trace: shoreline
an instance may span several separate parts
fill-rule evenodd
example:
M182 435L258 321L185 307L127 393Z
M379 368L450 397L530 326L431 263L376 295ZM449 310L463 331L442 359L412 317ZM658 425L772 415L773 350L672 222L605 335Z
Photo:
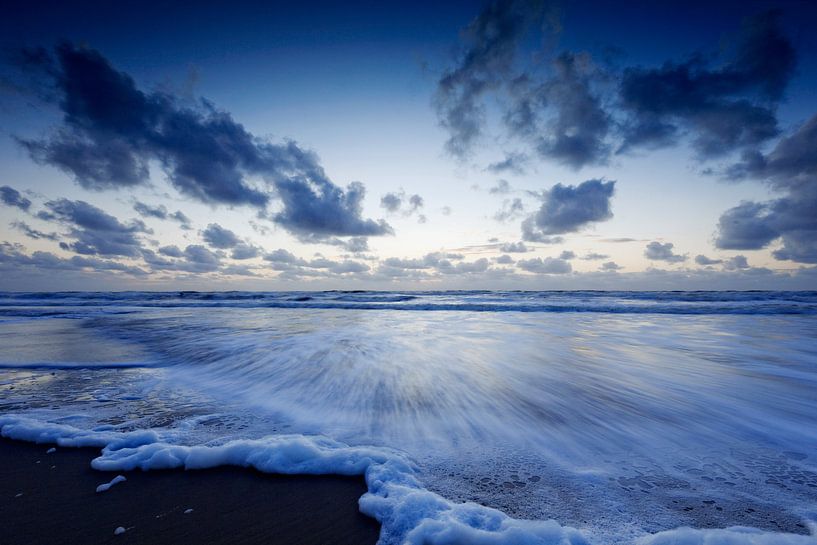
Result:
M89 462L100 454L97 448L58 448L49 454L52 444L37 444L3 438L0 442L0 512L3 516L2 544L24 544L149 543L158 545L184 543L242 544L279 543L356 545L376 542L379 534L379 523L358 511L358 499L367 491L362 477L273 475L246 468L228 467L200 470L169 470L106 472L92 469ZM96 492L97 486L109 482L120 473L128 479L103 492ZM118 527L125 528L125 533L115 534Z

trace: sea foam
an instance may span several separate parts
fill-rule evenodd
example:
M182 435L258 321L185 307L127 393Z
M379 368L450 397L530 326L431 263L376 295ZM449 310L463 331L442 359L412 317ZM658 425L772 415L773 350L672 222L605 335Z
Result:
M579 530L551 520L532 521L515 519L497 510L474 503L454 503L424 488L416 477L417 468L408 457L397 451L380 447L351 446L322 436L278 435L252 440L236 440L215 446L174 444L166 442L171 437L179 438L178 431L169 430L126 432L83 430L69 425L52 423L14 415L0 416L0 434L7 438L76 447L93 446L102 448L101 455L92 461L92 468L103 471L151 470L180 468L192 470L225 466L250 467L266 473L361 475L365 476L368 492L359 499L360 511L381 523L380 545L402 544L549 545L588 545L592 542ZM761 531L749 528L736 527L724 529L701 529L681 528L643 537L638 541L638 545L815 545L817 537Z

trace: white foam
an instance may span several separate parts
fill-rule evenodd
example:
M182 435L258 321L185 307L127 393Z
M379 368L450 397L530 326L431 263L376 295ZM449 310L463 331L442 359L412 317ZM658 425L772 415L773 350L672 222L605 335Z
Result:
M120 433L106 430L93 431L16 416L1 416L0 433L5 437L41 442L51 441L64 446L96 446L102 448L101 455L90 463L94 469L105 471L120 471L182 468L187 469L203 469L226 465L254 468L266 473L364 475L368 490L359 500L360 511L382 523L379 545L400 544L423 544L450 545L466 543L477 545L589 545L590 540L577 529L561 525L553 520L517 520L497 510L473 503L454 503L422 487L416 476L417 468L404 454L387 448L348 445L322 436L279 435L253 440L236 440L214 446L173 444L166 442L154 431ZM749 528L735 527L724 529L702 529L680 528L647 536L639 540L639 545L814 545L817 541L814 534L810 536L765 532ZM126 479L120 475L100 488L109 486ZM126 530L120 526L114 533L121 534ZM165 440L173 435L165 432Z
M118 475L108 483L100 484L96 489L96 493L104 492L108 490L113 486L119 483L123 482L127 480L125 476L121 475Z

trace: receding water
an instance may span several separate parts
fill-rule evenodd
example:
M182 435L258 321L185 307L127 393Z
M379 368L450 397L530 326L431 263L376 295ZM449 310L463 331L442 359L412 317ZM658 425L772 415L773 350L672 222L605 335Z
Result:
M817 293L491 293L324 293L314 294L0 294L1 410L87 427L110 422L123 429L185 426L188 442L211 444L278 433L322 434L351 444L386 446L402 450L418 463L424 486L453 500L473 500L521 518L552 519L610 543L681 526L706 527L747 526L802 534L817 511Z

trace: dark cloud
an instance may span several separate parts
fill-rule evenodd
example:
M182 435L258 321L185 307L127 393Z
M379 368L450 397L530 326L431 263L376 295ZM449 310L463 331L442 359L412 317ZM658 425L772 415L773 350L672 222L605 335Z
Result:
M751 151L744 153L742 160L729 168L726 173L728 178L735 180L756 179L767 181L773 188L781 190L795 190L814 184L817 176L817 120L817 115L814 115L790 135L781 139L766 156L758 151Z
M176 212L168 214L168 218L179 222L182 229L188 230L192 229L191 225L191 221L184 213L180 211L176 211Z
M525 173L529 158L525 153L508 153L503 160L489 164L485 169L485 170L494 174L500 174L509 173L517 175L522 175ZM504 182L507 186L507 181L500 180L500 183ZM489 192L494 193L493 189Z
M228 229L222 227L218 224L213 223L208 225L206 229L202 233L202 237L211 247L221 249L229 249L238 245L242 241L235 233Z
M21 232L28 237L34 239L45 239L55 241L59 240L59 235L56 233L46 233L32 228L26 223L22 221L16 221L10 224L11 226Z
M189 104L165 92L142 92L128 74L118 71L97 51L65 43L57 47L53 57L45 52L27 57L28 69L35 65L53 78L64 122L50 137L40 140L19 139L35 161L55 166L67 172L83 187L94 190L129 187L149 182L149 162L158 162L175 188L183 194L206 203L235 206L244 205L265 209L274 195L280 198L284 208L272 216L273 220L294 233L310 232L339 235L380 235L392 232L386 223L361 218L360 202L364 193L362 184L353 183L345 190L335 185L326 177L315 154L302 149L293 142L274 144L253 135L227 113L217 110L209 103ZM261 183L250 182L252 176L262 179Z
M719 259L713 259L701 254L700 254L695 257L695 263L702 266L708 266L715 265L723 263L723 260Z
M206 229L202 232L202 237L210 247L223 250L231 250L230 256L232 259L241 260L251 259L257 257L261 252L259 248L239 238L235 233L228 229L224 228L218 224L213 223L208 225Z
M140 216L148 218L155 218L164 220L167 219L168 213L167 209L164 205L154 206L139 201L135 201L133 208Z
M750 202L744 202L739 205L725 212L719 219L716 246L722 249L761 249L780 236L779 231L773 227L773 219L769 214L769 204Z
M479 138L485 121L485 96L492 92L506 102L504 120L509 132L529 143L540 156L552 159L574 168L606 161L610 148L606 141L611 125L610 115L602 108L602 99L594 88L600 78L594 64L586 54L563 52L554 58L545 74L515 71L517 48L529 29L550 27L544 2L496 1L489 4L462 32L464 51L456 66L444 73L438 83L435 102L440 123L450 134L445 148L456 157L465 157ZM519 170L521 166L515 158L510 157L489 167L494 172Z
M20 192L9 186L0 186L0 202L8 206L15 207L27 212L31 205L31 201L23 196Z
M724 263L724 269L729 271L750 269L751 268L745 255L736 255L731 258Z
M610 201L614 193L615 181L604 181L596 179L586 181L576 186L568 186L557 184L541 194L542 204L539 210L524 221L522 227L524 241L541 241L554 235L575 232L593 223L607 220L613 217Z
M445 145L448 152L457 157L466 157L481 134L486 110L482 102L485 94L500 87L505 79L509 78L513 65L517 46L531 25L541 18L543 11L540 2L523 0L492 1L461 33L463 48L455 66L444 72L438 83L434 102L440 124L448 131L449 137Z
M170 213L164 205L160 205L154 206L137 200L134 202L133 209L141 216L147 218L154 218L164 220L173 220L179 222L182 228L187 230L191 229L190 220L185 214L180 211Z
M547 24L549 11L525 2L499 1L490 3L463 32L464 51L458 63L439 79L435 101L440 122L450 135L445 147L456 157L465 157L479 138L486 123L486 102L488 97L499 104L508 134L529 145L539 156L576 169L595 164L606 164L613 148L621 152L639 148L657 148L678 143L681 138L688 138L701 158L711 158L743 149L752 149L779 134L776 109L795 70L796 56L793 45L780 28L780 13L772 10L746 19L738 36L727 36L720 55L695 54L681 61L667 61L656 67L633 66L621 69L603 59L598 63L585 52L552 50L552 56L526 67L519 52L528 29L536 29L547 43L555 26ZM489 172L514 171L515 162L511 157L488 166Z
M383 220L377 221L362 218L362 201L365 195L365 189L362 183L352 182L345 191L321 177L310 180L293 178L277 182L278 195L284 205L283 209L272 216L272 220L295 234L305 234L347 236L372 236L393 234L392 228Z
M55 221L68 227L69 231L65 236L73 241L60 243L61 248L85 255L119 256L136 257L141 256L141 243L138 234L150 232L141 220L134 220L126 224L121 223L117 218L84 201L72 201L64 198L44 203L46 209L38 212L37 217L46 221Z
M621 83L620 97L624 110L629 113L622 146L623 150L640 146L654 148L673 144L686 131L690 134L694 148L702 157L713 157L747 147L752 148L778 134L775 107L782 97L786 86L794 72L796 61L795 50L780 28L778 12L768 12L749 18L744 22L742 33L729 58L716 68L701 54L679 63L668 61L659 68L630 68L625 70Z
M160 247L157 251L161 254L168 257L181 258L184 254L178 247L174 245L170 245L168 246Z
M588 165L606 163L610 150L607 138L612 126L611 115L603 108L601 95L593 89L602 78L588 54L564 52L552 60L552 73L541 83L535 83L528 77L519 78L514 82L512 95L513 99L505 116L505 122L512 134L529 141L541 157L552 159L576 170Z
M526 260L521 260L517 262L517 266L524 271L540 274L568 274L572 272L572 266L568 261L558 258L547 257L545 258L534 258Z
M664 261L668 263L679 263L687 260L687 255L681 255L673 253L674 243L662 243L654 241L647 244L644 253L644 255L647 259L660 261Z
M192 272L211 272L217 270L221 265L221 260L218 255L202 245L189 245L183 250L183 255L188 265L188 269Z
M732 166L727 172L730 177L737 179L755 179L764 181L775 191L782 193L783 197L763 202L744 202L724 212L718 221L716 246L723 249L744 250L762 249L778 239L783 245L772 253L776 259L817 264L817 157L817 114L792 134L780 140L768 154L754 152L745 154L742 161Z

